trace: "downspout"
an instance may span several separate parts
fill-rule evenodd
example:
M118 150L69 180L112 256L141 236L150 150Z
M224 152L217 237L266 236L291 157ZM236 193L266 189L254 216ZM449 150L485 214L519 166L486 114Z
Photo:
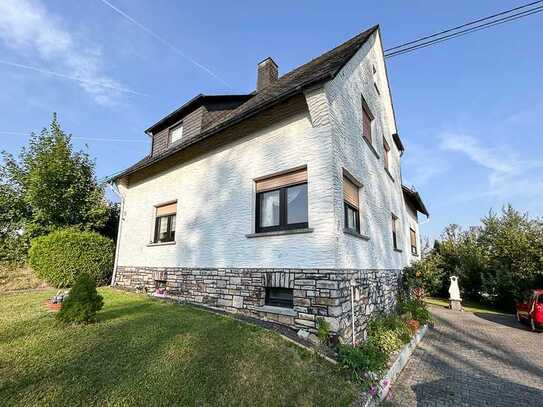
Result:
M350 285L350 294L351 304L352 324L352 343L353 347L356 346L356 341L355 322L355 318L354 297L354 282L355 281L351 280Z
M117 235L117 239L115 253L114 266L112 275L112 279L110 285L112 288L115 284L116 276L120 247L120 242L122 226L123 222L124 206L125 201L123 196L118 189L114 183L107 184L110 186L112 191L120 198L121 202L119 217L119 223Z

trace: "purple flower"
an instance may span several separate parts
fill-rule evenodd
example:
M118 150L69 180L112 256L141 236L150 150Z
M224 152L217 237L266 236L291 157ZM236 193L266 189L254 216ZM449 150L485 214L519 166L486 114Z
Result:
M369 390L369 395L370 393L371 397L375 397L377 393L377 388L376 386L372 386Z

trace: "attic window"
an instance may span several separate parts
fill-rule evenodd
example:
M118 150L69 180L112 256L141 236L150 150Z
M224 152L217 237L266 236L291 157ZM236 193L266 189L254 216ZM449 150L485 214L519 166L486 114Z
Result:
M178 141L182 139L183 133L183 123L182 123L170 128L170 144Z

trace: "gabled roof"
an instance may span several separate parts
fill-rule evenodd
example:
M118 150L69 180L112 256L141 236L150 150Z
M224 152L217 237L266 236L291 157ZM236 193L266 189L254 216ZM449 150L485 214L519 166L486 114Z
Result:
M222 116L199 135L181 142L174 147L154 156L148 156L122 172L112 177L111 181L149 166L225 129L242 121L293 96L302 92L304 88L320 82L334 78L341 69L355 54L361 47L379 27L376 25L359 34L346 42L282 76L271 85L257 92L249 100ZM183 106L194 102L204 95L199 95Z
M429 217L429 214L418 192L415 191L409 188L402 184L402 190L405 198L408 203L417 211Z

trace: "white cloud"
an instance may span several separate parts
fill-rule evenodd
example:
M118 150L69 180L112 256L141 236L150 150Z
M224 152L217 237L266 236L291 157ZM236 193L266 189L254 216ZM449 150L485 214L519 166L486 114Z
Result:
M64 28L61 20L56 16L48 12L39 0L0 0L0 38L10 47L18 51L37 56L43 61L57 69L61 69L65 73L61 74L42 69L43 73L49 72L53 74L78 81L80 86L100 104L113 104L121 92L129 91L133 93L138 93L122 87L120 83L103 73L102 55L100 49L91 44L78 41Z
M441 137L440 147L444 150L462 153L475 163L488 170L488 191L478 191L479 196L484 195L492 195L504 197L525 196L530 196L535 193L540 194L543 186L543 176L539 169L543 167L543 160L532 160L514 150L512 146L503 145L499 147L482 144L474 137L458 133L444 133Z

